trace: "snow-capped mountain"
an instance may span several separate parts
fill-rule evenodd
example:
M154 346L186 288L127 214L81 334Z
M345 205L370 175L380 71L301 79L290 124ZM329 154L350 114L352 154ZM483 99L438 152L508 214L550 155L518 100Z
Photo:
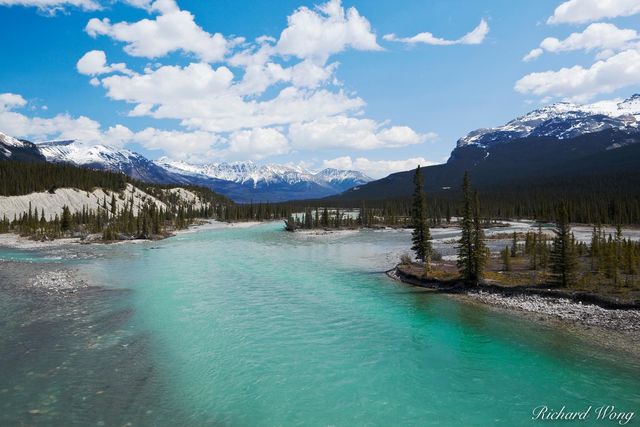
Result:
M220 163L207 164L202 166L190 164L182 161L172 161L164 157L154 162L174 173L194 175L201 175L216 179L233 182L244 185L249 185L255 188L262 186L276 185L280 184L293 185L306 182L315 183L319 185L342 190L371 181L372 179L358 171L341 170L328 168L315 173L298 166L271 164L259 166L250 161L244 162Z
M260 166L252 162L218 163L203 165L195 165L163 158L153 162L142 155L129 150L103 145L88 145L72 140L45 141L35 144L0 134L0 159L14 160L45 161L53 163L68 163L78 166L123 173L135 179L147 182L204 186L240 202L259 201L280 201L316 198L337 194L351 187L368 182L372 179L359 172L330 169L313 172L300 167L273 164Z
M0 143L6 146L17 147L23 147L27 144L26 143L15 138L0 132Z
M102 145L89 146L73 140L63 140L61 141L47 141L36 144L40 152L48 162L57 163L69 163L79 166L87 167L115 172L121 172L135 179L151 182L161 183L180 182L165 170L143 156L129 150Z
M0 160L25 161L44 161L44 159L34 144L27 141L20 140L0 132Z
M491 128L482 128L471 132L458 140L457 146L461 147L469 145L488 146L497 143L528 137L552 137L560 139L569 139L582 135L610 129L615 129L631 133L640 131L640 94L636 94L623 101L617 100L603 101L585 105L563 102L552 104L536 110L515 119L502 126Z

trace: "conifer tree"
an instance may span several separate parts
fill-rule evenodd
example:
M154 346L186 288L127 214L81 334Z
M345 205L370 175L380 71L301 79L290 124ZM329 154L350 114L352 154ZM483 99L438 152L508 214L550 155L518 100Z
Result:
M511 257L509 247L507 244L504 249L504 250L501 251L501 255L503 263L503 270L506 271L511 271Z
M62 232L65 232L69 230L71 226L71 214L69 208L65 205L62 209L62 215L61 219L60 226Z
M432 248L430 230L428 225L426 197L424 192L423 183L423 179L420 167L418 165L414 178L414 191L412 201L412 219L413 223L412 242L411 250L415 252L416 258L424 263L425 274L430 271Z
M575 283L576 277L577 261L566 206L562 205L558 221L556 225L555 236L550 256L551 269L552 275L552 283L563 287L567 287Z
M474 241L473 231L474 227L473 220L473 213L470 184L467 171L465 172L463 180L463 200L462 217L460 221L461 229L461 237L458 243L458 258L457 265L463 280L466 282L477 282L475 274L476 270L474 263L475 257L473 245Z
M474 194L473 219L473 254L474 260L473 264L475 281L479 281L483 277L486 264L489 255L489 251L486 245L484 231L481 226L480 209L480 203L478 195L476 191Z

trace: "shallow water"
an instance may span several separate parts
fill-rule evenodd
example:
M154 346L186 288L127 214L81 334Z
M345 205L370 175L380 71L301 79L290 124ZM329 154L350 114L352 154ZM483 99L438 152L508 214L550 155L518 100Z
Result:
M589 406L615 405L617 410L640 410L640 363L623 355L608 353L564 331L395 283L382 274L408 246L409 234L404 231L367 231L324 236L281 233L281 224L271 223L248 228L228 228L185 234L157 243L84 247L68 261L90 282L101 286L56 299L1 286L4 319L0 325L0 424L15 425L219 425L242 426L301 425L468 425L535 425L530 412L539 405L582 411ZM434 231L435 238L451 239L451 231ZM30 261L38 263L38 252L29 252ZM585 424L604 425L593 417ZM0 250L0 259L12 257Z

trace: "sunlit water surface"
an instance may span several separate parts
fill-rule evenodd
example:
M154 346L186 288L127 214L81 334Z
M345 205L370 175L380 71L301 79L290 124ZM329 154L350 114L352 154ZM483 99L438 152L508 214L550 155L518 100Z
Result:
M1 425L150 425L171 426L378 425L511 426L540 424L530 419L533 408L544 404L556 409L583 410L589 406L616 405L616 409L639 412L640 406L640 363L623 355L606 352L561 330L395 283L384 275L408 245L410 235L404 231L365 231L322 236L283 233L281 224L272 223L246 228L222 228L185 234L160 242L83 247L63 258L44 253L0 250L0 258L76 267L82 277L95 286L70 296L52 297L1 286L3 319L0 324L0 421ZM447 241L454 233L435 230L436 237Z

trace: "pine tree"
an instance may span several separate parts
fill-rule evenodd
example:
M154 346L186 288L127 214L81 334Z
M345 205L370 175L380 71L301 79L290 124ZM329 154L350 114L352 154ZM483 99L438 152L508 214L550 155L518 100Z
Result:
M511 253L511 257L517 257L517 249L518 243L517 238L517 234L514 230L512 237Z
M504 250L501 251L501 255L503 263L503 270L506 271L511 271L511 259L509 247L507 244L504 249Z
M463 280L470 283L478 281L475 275L476 269L475 264L475 257L473 245L474 241L473 231L474 227L470 184L467 171L465 172L463 180L463 206L462 217L460 221L461 229L461 237L458 243L458 258L457 265Z
M426 197L424 191L422 173L418 165L414 178L414 191L412 201L412 218L413 222L412 243L411 249L415 252L416 258L424 263L425 274L430 271L430 267L432 252L432 248L430 230L428 225Z
M474 260L473 264L474 270L474 278L477 283L484 275L484 271L489 254L489 251L486 245L484 231L481 226L480 209L480 204L478 194L476 191L474 194L473 219L473 256Z
M552 283L563 287L567 287L575 283L576 277L577 261L572 236L571 230L568 219L567 208L563 205L556 225L555 236L550 256L551 269L552 275Z
M322 226L326 228L329 227L329 215L328 208L325 206L323 210L322 219Z
M69 209L65 204L62 209L62 215L61 219L60 226L62 232L65 232L69 230L71 226L71 214Z

